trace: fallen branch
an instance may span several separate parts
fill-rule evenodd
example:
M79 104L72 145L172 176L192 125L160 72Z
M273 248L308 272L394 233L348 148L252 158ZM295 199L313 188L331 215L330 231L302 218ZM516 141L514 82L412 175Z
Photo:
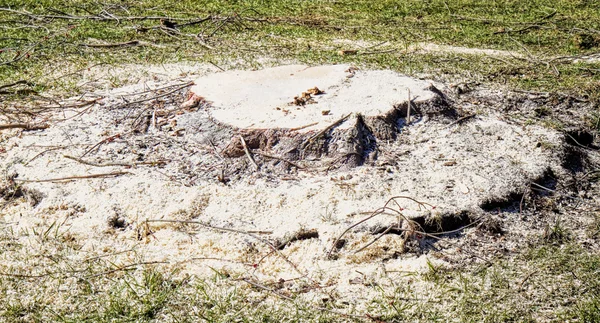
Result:
M301 130L318 124L320 122L316 122L306 125L298 127L292 128L289 129L290 132L295 131Z
M507 33L505 34L516 33L522 33L529 30L536 29L540 29L543 27L539 25L531 25L515 30L510 29L493 32L495 33L492 34L500 34Z
M64 105L59 102L58 102L52 98L43 97L44 99L55 102L57 104L55 105L40 106L39 108L44 109L76 109L88 106L89 105L96 103L104 98L98 97L94 99L92 99L88 101L84 101L80 103L76 103L65 105Z
M49 128L50 125L46 123L15 123L13 124L0 124L0 130L11 129L15 129L34 130L38 130L45 129Z
M121 138L121 133L114 135L104 139L93 146L81 155L81 158L85 157L86 155L95 149L99 147L103 144L106 143L111 142L119 138Z
M157 46L155 45L150 43L137 40L132 40L134 41L122 42L118 43L98 44L92 44L82 43L78 45L84 47L97 48L118 48L123 47L144 46Z
M456 120L448 125L447 128L448 128L454 125L459 124L467 120L475 117L477 115L475 114L469 114L471 115L464 116Z
M28 81L24 80L18 80L20 81L16 81L16 82L0 86L0 90L1 90L12 87L22 84L29 86L33 86L31 85L33 84Z
M69 147L67 146L60 146L56 147L53 147L45 150L35 155L35 156L25 163L25 167L26 166L34 160L48 152L56 150L65 149Z
M259 168L253 157L250 152L243 137L243 136L240 135L239 137L243 148L246 155L255 168L255 170L258 170Z
M79 16L67 15L69 14L61 15L38 15L23 11L20 11L7 8L0 8L0 11L3 11L25 16L36 20L49 19L77 20L84 20L107 21L116 21L155 20L181 20L179 21L188 20L185 18L174 18L162 16L116 16L111 14L104 16L100 14L95 15Z
M153 222L177 223L188 224L197 224L209 229L214 229L212 230L234 233L245 234L249 235L256 234L271 234L274 232L270 230L240 230L221 227L213 226L200 221L184 220L160 219L149 219L144 222L152 223ZM255 237L259 240L263 240L260 237Z
M139 165L153 165L151 166L159 165L163 165L167 163L164 161L139 162L127 163L96 163L84 160L83 159L68 155L63 155L64 157L78 162L87 165L97 167L109 167L114 166L131 167L135 167Z
M384 206L374 211L368 216L352 225L342 232L334 242L332 247L327 254L328 259L329 258L338 244L338 243L345 234L355 227L377 216L377 215L385 213L387 211L392 211L396 215L402 217L406 221L420 226L419 224L405 217L401 212L402 208L396 200L399 199L407 199L416 203L421 210L421 207L426 207L435 208L430 204L425 202L421 202L413 198L405 196L395 196L388 199ZM398 209L394 209L387 206L393 202L398 206Z
M117 106L116 108L122 108L132 104L142 103L144 102L153 100L167 96L185 88L192 86L195 83L192 81L187 83L186 83L172 90L162 94L148 98L147 98L125 103Z
M50 179L37 180L19 179L13 179L16 181L26 183L33 183L52 182L56 182L69 181L79 179L88 179L97 178L114 177L129 174L129 172L113 172L109 173L105 173L75 176L66 177Z

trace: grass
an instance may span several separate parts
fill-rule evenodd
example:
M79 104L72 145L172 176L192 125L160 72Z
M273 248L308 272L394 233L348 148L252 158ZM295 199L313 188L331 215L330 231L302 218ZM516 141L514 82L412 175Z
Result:
M200 322L312 322L367 321L367 316L362 318L346 317L316 307L313 302L304 300L301 293L290 293L291 300L282 299L245 283L236 276L216 271L212 277L199 277L179 274L178 269L164 270L157 264L138 263L129 267L117 265L110 257L87 257L86 261L75 260L84 252L56 234L45 236L45 240L33 245L17 244L19 234L2 227L0 243L4 257L12 261L0 264L0 322ZM565 321L595 322L599 319L600 292L600 255L585 248L573 241L565 242L551 241L541 236L538 243L526 246L516 256L498 258L487 264L454 268L449 268L429 262L429 269L422 273L408 273L393 286L371 286L380 295L373 298L367 310L371 318L387 322L417 321L428 322L453 320L462 322ZM340 305L323 305L336 311ZM60 227L52 226L53 230L62 231Z
M0 89L0 106L15 105L37 93L49 92L61 97L79 93L81 71L94 66L107 67L125 64L157 64L175 62L213 63L226 68L252 68L279 62L296 61L312 64L349 63L396 70L414 76L426 76L451 82L472 81L534 91L559 91L588 99L597 105L600 100L600 62L551 59L596 54L600 51L600 2L579 0L486 1L470 0L440 1L372 1L328 0L165 1L32 1L12 0L0 6L14 11L0 10L0 87L22 80L27 83ZM33 231L18 232L0 221L0 322L142 322L159 321L182 322L315 322L364 321L319 309L296 293L288 301L218 272L212 277L181 276L176 269L165 270L158 264L139 263L126 268L111 258L93 258L70 240L68 231L56 222L42 224ZM477 322L520 321L600 321L600 255L584 246L567 222L556 221L550 224L543 235L531 241L523 241L521 250L514 255L498 258L488 265L445 268L432 264L424 275L413 273L393 287L372 286L380 293L370 304L373 321L454 321ZM449 51L418 50L421 43L511 51L521 56L488 56ZM163 16L180 24L211 16L205 22L179 27L177 34L161 28L160 19L129 19L125 18ZM599 238L600 218L596 213L586 236L594 241ZM113 44L135 40L142 42L143 46L103 48L84 44ZM600 111L588 116L588 127L600 134ZM43 16L100 16L105 20L52 18ZM359 50L358 55L340 55L339 50ZM35 237L33 244L22 242L25 236ZM337 305L319 304L335 310ZM189 35L200 35L202 42ZM350 305L339 310L352 310Z
M551 61L552 57L597 53L600 45L600 5L584 1L502 1L490 2L469 0L453 1L321 1L180 1L176 3L160 0L154 1L91 3L82 0L57 3L50 1L11 1L10 8L19 12L27 12L34 16L0 10L0 18L3 35L0 39L0 77L6 84L23 79L34 83L37 90L56 88L76 92L72 81L48 76L47 66L70 72L98 64L153 63L188 61L212 62L228 67L256 67L261 65L260 58L268 57L278 61L293 60L314 64L346 62L396 70L413 75L425 73L441 78L466 77L477 81L504 83L523 89L567 92L579 96L598 97L600 63ZM515 51L524 57L490 57L444 52L419 53L411 49L416 43L425 43ZM124 17L149 17L168 16L175 22L188 22L207 17L214 18L201 23L180 27L177 34L160 29L161 23L155 19L128 20ZM109 48L89 48L81 45L125 42L134 40L144 41L148 46ZM98 16L123 18L105 20L42 18L38 15L57 16ZM370 54L341 56L337 53L342 49L362 49ZM371 48L361 48L358 43L342 44L338 40L367 41L363 47L385 43ZM199 35L211 49L198 42L192 35Z

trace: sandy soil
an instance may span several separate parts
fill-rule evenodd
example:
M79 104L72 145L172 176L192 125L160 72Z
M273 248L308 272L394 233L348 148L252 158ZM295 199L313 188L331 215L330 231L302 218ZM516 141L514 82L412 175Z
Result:
M412 246L423 246L426 239L410 219L425 217L436 220L467 212L472 218L470 227L460 233L468 236L485 213L482 207L524 190L549 172L560 173L565 141L563 134L543 127L510 121L494 109L478 104L456 107L461 114L475 116L463 120L422 116L403 129L397 140L383 143L377 160L349 170L267 168L254 171L245 156L229 160L219 153L235 135L234 131L210 123L208 106L181 109L189 88L186 84L202 75L208 80L221 77L209 66L165 67L150 69L126 87L95 89L78 100L99 99L95 104L54 113L50 117L51 127L44 130L3 132L1 168L4 174L22 187L24 198L4 201L0 218L20 232L56 222L84 251L107 253L136 248L146 261L163 261L166 268L182 268L181 274L212 275L214 269L267 282L285 281L283 289L302 290L308 282L317 283L339 296L336 301L356 304L357 308L364 307L377 291L371 285L392 286L405 277L404 273L426 270L428 262L444 262L441 258L405 251ZM401 198L386 211L344 233L344 245L333 248L334 243L347 228L363 219L395 196L407 196L423 203ZM379 237L382 230L390 227L406 230L407 235L385 234L364 250L358 251ZM386 77L380 77L379 85L369 78L368 92L390 87ZM242 127L245 114L221 116L238 122ZM306 298L321 297L323 292L307 289ZM139 260L123 254L119 260L123 264ZM156 220L193 221L200 223L162 222ZM24 233L20 238L24 244L32 238ZM252 75L245 72L227 72L231 75ZM256 156L259 164L267 161Z

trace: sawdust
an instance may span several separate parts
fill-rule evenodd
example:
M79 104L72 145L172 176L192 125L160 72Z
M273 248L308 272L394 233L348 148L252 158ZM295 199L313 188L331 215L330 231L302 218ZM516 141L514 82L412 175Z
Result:
M402 200L397 208L406 218L455 214L467 209L477 214L488 200L503 200L513 193L523 191L550 169L560 167L560 149L546 149L547 144L562 148L564 139L560 133L534 125L517 124L504 120L493 110L479 107L475 117L460 124L426 115L404 128L397 140L382 143L379 156L369 164L349 170L265 170L253 173L230 165L246 161L244 157L231 159L218 155L234 132L212 123L204 107L184 110L178 108L188 95L184 89L160 99L131 104L138 96L132 94L148 91L148 95L159 95L198 76L186 75L172 83L168 77L88 94L83 98L101 96L102 100L87 111L67 111L47 130L22 132L2 144L7 149L0 164L5 174L18 174L15 180L28 190L38 192L43 198L34 205L10 201L2 208L2 222L11 223L17 233L42 224L60 223L59 231L68 233L72 243L83 250L108 253L135 247L143 256L143 261L165 261L165 268L181 268L181 274L211 275L215 269L241 276L251 276L262 281L292 280L303 275L339 294L338 302L350 302L363 309L377 292L371 285L391 286L406 272L427 271L428 262L442 262L426 255L405 253L405 238L399 235L386 235L363 252L354 254L357 249L375 239L374 228L399 223L397 214L381 214L343 236L347 243L336 252L335 260L326 256L335 240L344 230L384 204L391 197L400 195L411 197L436 207L423 208L408 200ZM95 167L63 157L85 155L86 160L98 162L164 161L154 165ZM283 241L302 230L315 230L319 236L291 242L278 253L272 253L265 241ZM34 181L125 170L125 175L109 178L81 179L57 183ZM197 221L210 226L240 231L226 232L192 224L145 222L150 219ZM222 113L224 118L238 121L240 126L249 126L240 115ZM138 120L148 120L146 131L133 131ZM116 258L122 263L141 261L124 254ZM308 299L320 297L320 291L309 290L302 296ZM292 282L285 285L291 290L303 288ZM107 138L117 135L115 139L90 149ZM231 179L226 185L218 177L222 175ZM209 70L199 68L198 75L205 75ZM370 84L367 89L374 91L378 84ZM23 233L20 240L32 239Z

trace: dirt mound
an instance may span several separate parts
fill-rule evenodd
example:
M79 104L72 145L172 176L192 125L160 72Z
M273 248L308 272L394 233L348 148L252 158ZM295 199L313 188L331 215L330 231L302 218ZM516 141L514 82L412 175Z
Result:
M505 201L514 201L536 183L543 186L548 173L560 174L569 144L562 133L534 125L506 120L495 110L482 105L475 107L463 106L447 97L445 85L407 78L389 71L358 71L345 66L310 68L294 66L256 72L236 71L206 76L193 83L158 82L130 86L107 93L91 93L79 99L91 103L53 114L50 128L25 132L6 140L2 167L16 184L5 185L4 222L18 222L17 227L27 228L43 222L60 223L82 250L116 250L116 246L144 248L148 261L163 261L185 267L184 272L211 274L213 267L235 272L249 272L261 279L290 279L301 274L327 284L332 283L350 299L358 287L347 280L357 271L376 277L379 267L375 260L388 259L385 265L391 271L427 265L423 258L400 259L399 255L418 247L432 233L459 230L485 222L494 233L502 230L480 216ZM35 203L20 205L6 195L23 196L35 191Z

